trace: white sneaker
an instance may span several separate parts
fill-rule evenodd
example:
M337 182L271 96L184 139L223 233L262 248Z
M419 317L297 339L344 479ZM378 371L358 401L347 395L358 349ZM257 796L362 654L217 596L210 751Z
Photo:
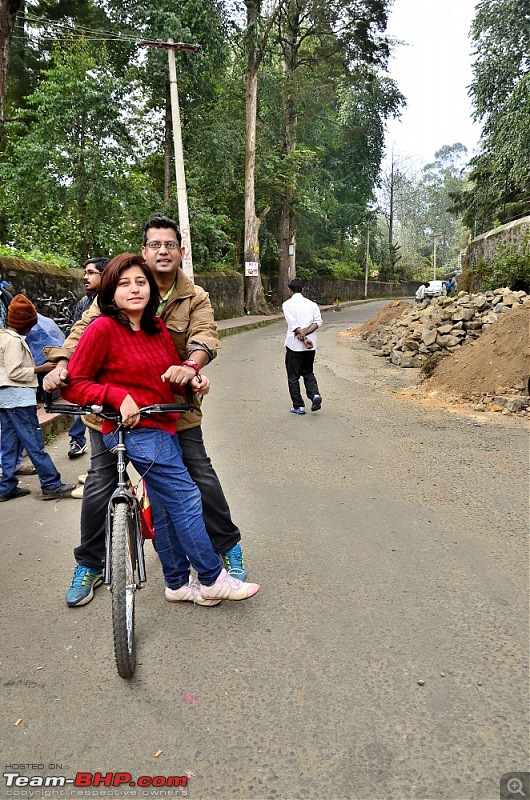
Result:
M165 587L165 599L169 602L183 602L188 601L203 606L214 606L220 603L222 599L204 599L201 594L199 587L196 583L192 581L190 576L189 584L183 586L176 590Z
M83 475L79 475L77 480L79 484L85 484L87 478L87 474L81 474Z
M71 497L77 499L82 499L83 497L84 486L82 485L81 485L77 487L71 492Z
M256 594L260 588L259 584L240 581L232 576L223 568L214 584L210 586L199 584L200 592L201 596L205 599L213 599L215 598L233 600L241 600L246 599Z

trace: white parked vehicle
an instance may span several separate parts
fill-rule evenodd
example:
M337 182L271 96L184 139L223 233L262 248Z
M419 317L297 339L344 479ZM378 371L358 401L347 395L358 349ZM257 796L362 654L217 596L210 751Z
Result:
M425 288L424 296L427 298L437 297L445 294L445 281L437 280L431 280Z

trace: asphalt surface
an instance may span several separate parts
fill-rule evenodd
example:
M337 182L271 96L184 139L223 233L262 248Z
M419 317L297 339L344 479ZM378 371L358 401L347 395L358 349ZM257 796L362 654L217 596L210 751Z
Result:
M157 556L147 544L148 581L137 602L138 670L131 682L119 679L114 665L107 589L97 589L95 600L84 608L69 609L63 604L78 536L79 501L41 502L36 477L22 479L34 496L0 505L1 632L2 636L0 734L3 774L75 778L77 773L130 773L124 786L75 787L10 786L0 777L0 797L181 797L185 789L159 786L164 777L186 777L191 800L494 800L502 774L528 770L528 599L527 502L528 436L521 420L429 410L399 400L392 390L415 381L415 372L392 367L340 332L374 314L384 302L325 314L315 369L324 400L322 411L302 417L291 415L283 363L283 322L224 339L220 357L208 368L214 389L205 401L204 437L242 534L250 577L262 583L261 593L248 601L209 608L166 604ZM66 481L87 470L88 456L71 463L66 456L68 437L63 433L49 448ZM139 788L139 776L161 777L156 787Z

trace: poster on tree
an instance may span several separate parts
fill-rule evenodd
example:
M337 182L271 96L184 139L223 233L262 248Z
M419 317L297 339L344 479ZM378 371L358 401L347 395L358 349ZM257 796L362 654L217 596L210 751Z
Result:
M259 262L245 262L245 277L254 276L259 276Z

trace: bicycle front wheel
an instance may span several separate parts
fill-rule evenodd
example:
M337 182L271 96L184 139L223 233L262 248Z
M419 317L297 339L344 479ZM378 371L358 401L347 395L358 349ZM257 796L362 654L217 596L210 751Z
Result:
M137 565L135 529L132 510L127 503L117 503L114 509L112 518L111 567L112 617L115 655L118 674L124 679L132 678L136 668L135 623L135 596L138 586L136 573Z

